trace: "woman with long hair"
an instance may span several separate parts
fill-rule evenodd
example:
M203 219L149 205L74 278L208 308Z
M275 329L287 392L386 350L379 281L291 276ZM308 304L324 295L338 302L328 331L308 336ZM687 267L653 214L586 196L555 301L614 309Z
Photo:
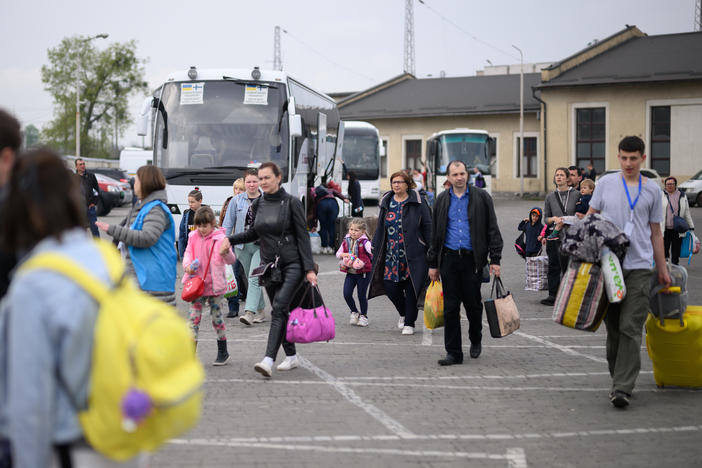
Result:
M65 257L78 264L102 283L112 284L103 256L86 231L85 200L81 193L77 178L68 170L59 156L48 150L41 149L30 152L17 159L8 184L4 218L0 230L0 238L5 251L19 252L20 264L0 310L0 400L2 407L0 443L5 436L10 442L14 466L27 467L70 466L63 462L72 460L78 466L113 466L112 462L100 455L86 442L78 417L79 409L87 407L93 349L93 337L99 306L91 295L70 278L52 270L39 268L22 270L22 265L39 255L54 254ZM137 466L137 459L114 466ZM7 463L6 453L0 453L0 464Z
M555 170L553 182L556 187L554 191L550 192L545 199L544 216L545 224L551 228L562 221L562 216L574 216L579 193L568 185L569 170L564 167L560 167ZM546 244L546 250L548 257L548 288L549 294L547 298L541 300L541 304L548 305L554 305L561 277L567 268L568 258L560 253L560 247L564 234L563 229L555 235L541 241Z
M231 245L252 243L257 240L260 242L260 256L262 265L272 262L276 263L275 269L278 273L264 279L265 287L272 307L270 329L264 358L254 366L255 370L265 377L272 377L272 368L282 343L286 356L285 360L277 366L277 370L288 370L298 367L295 345L285 339L288 316L293 296L304 279L314 285L318 284L312 255L310 241L306 226L304 209L300 200L287 193L281 186L282 174L280 169L275 163L265 162L258 169L259 184L264 194L251 205L253 220L248 230L230 236L222 244L222 251Z
M377 228L372 240L373 261L369 294L369 299L383 294L387 295L394 305L400 316L398 323L403 335L413 335L418 312L417 301L425 289L428 276L428 268L426 260L427 249L431 242L432 230L431 212L425 200L415 188L414 180L404 171L393 173L390 179L392 190L384 194L379 204L380 208Z
M126 262L127 270L135 275L142 290L170 304L175 305L175 285L177 273L177 253L175 249L175 228L174 221L167 206L166 181L159 168L151 164L138 168L135 179L134 190L139 202L132 207L129 214L117 226L98 221L96 226L113 237L114 241L118 242Z

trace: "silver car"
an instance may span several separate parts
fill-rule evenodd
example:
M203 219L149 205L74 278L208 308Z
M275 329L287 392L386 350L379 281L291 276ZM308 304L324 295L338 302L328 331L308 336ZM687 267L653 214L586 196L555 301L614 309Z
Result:
M696 204L698 206L702 207L702 170L701 170L688 180L678 185L679 190L684 193L687 197L690 205Z

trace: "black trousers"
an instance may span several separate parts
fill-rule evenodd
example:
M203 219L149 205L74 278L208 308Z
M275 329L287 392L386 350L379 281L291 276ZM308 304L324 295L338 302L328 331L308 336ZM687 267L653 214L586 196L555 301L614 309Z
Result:
M561 240L546 240L546 250L548 258L548 272L547 276L549 296L554 297L556 296L562 275L566 272L568 263L568 256L565 256L560 253Z
M675 230L666 228L664 231L664 250L666 259L670 258L673 264L678 265L679 263L679 258L683 239ZM672 246L672 252L670 251Z
M460 318L460 305L464 305L469 324L469 339L472 344L480 344L482 337L482 313L483 309L481 295L481 273L476 271L476 264L472 253L459 255L459 254L445 249L441 261L440 272L444 297L444 336L446 353L461 359L463 358Z
M404 326L415 327L415 323L418 313L417 296L410 278L396 283L388 280L384 280L384 288L388 297L394 305L400 316L404 317Z
M287 356L291 356L296 354L295 344L288 342L285 338L286 328L290 310L290 306L294 295L303 279L303 272L302 265L298 263L293 263L282 267L283 284L268 286L265 288L272 306L271 317L271 322L265 356L275 360L281 343Z

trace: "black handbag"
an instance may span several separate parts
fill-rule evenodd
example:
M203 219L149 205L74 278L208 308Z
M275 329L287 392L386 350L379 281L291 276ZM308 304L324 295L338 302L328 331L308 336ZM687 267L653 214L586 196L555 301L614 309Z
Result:
M680 210L680 202L679 200L678 214L673 213L673 230L681 234L686 232L690 229L687 221L683 217L679 216ZM666 192L666 196L668 200L668 205L671 206L671 212L672 210L672 206L670 203L670 198ZM680 198L684 197L685 195L681 193Z

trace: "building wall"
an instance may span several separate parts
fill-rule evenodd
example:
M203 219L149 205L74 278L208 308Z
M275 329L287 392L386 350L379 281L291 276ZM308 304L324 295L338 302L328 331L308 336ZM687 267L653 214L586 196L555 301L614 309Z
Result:
M702 167L702 82L623 85L544 89L541 96L547 106L547 126L546 137L547 169L550 174L556 167L575 164L575 108L591 106L601 106L606 108L606 128L605 159L607 169L618 169L617 146L622 137L629 135L639 135L646 143L647 155L650 148L650 107L671 105L671 174L683 180L688 178Z
M458 128L466 128L487 130L491 137L497 138L497 159L496 168L497 176L493 183L493 192L518 192L520 188L520 180L516 174L516 160L515 156L516 142L515 136L519 136L519 113L513 114L467 116L428 117L424 118L389 119L366 120L378 128L381 138L387 140L387 176L406 167L404 157L404 141L408 139L422 139L422 160L426 160L426 141L432 134L442 130ZM543 170L542 147L538 121L535 112L524 113L524 127L525 137L537 136L537 162L539 169L537 178L524 178L524 187L527 192L539 191L543 184L541 179ZM388 177L381 179L381 192L391 189Z

